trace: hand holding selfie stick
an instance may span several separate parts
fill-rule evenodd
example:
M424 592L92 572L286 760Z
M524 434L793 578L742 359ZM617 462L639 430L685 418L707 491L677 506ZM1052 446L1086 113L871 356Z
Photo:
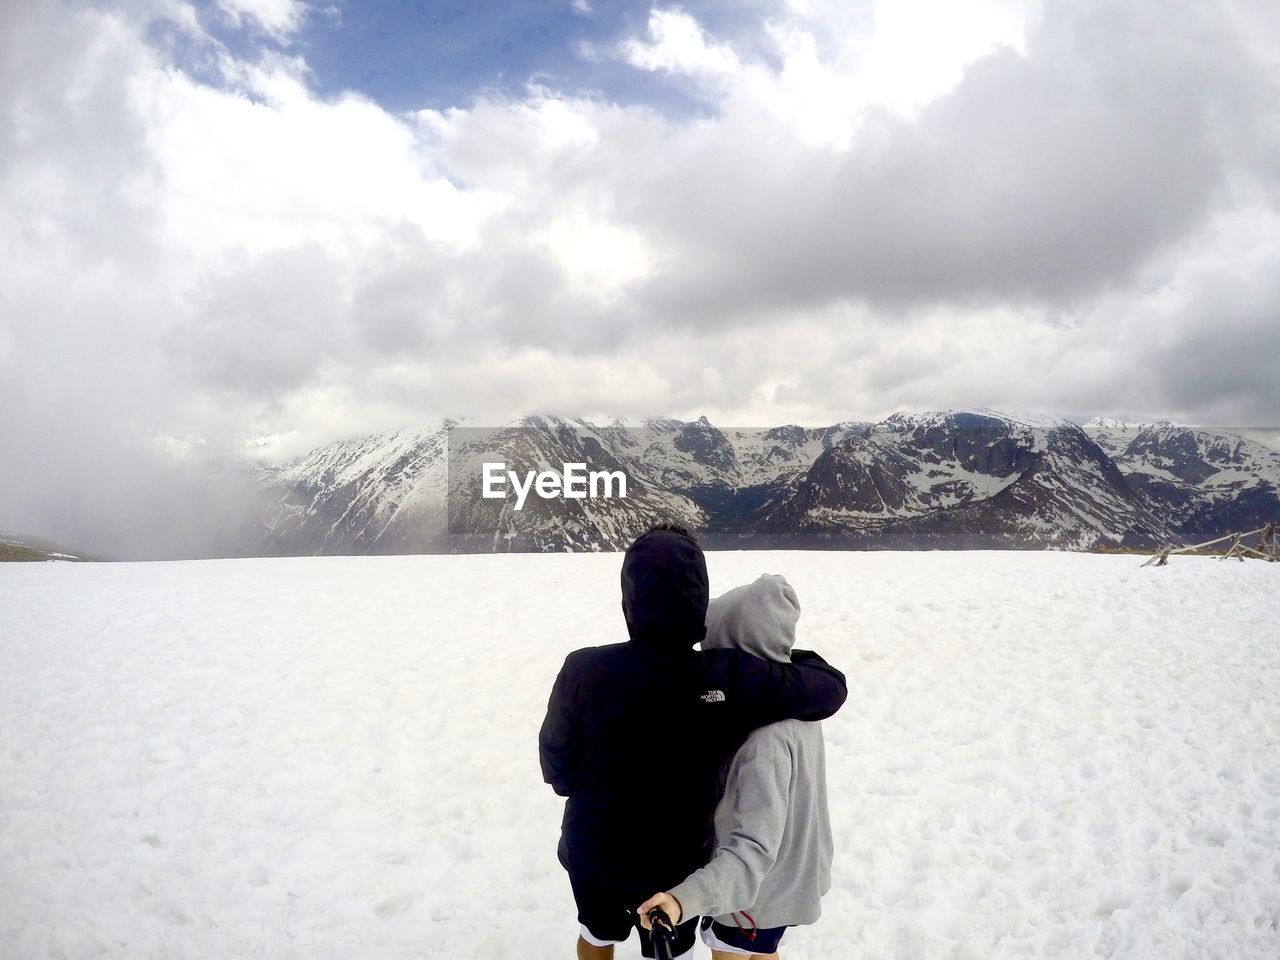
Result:
M668 916L661 908L654 907L646 916L651 928L650 933L654 949L656 960L672 960L672 940L674 936L674 928Z

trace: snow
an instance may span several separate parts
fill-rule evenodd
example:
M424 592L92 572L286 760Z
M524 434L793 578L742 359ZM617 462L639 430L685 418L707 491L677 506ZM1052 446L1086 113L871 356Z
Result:
M1152 461L1136 458L1126 458L1123 462L1124 472L1128 475L1138 473L1176 484L1186 485L1187 481Z
M1007 408L998 410L981 407L895 413L880 424L889 428L911 430L921 428L925 429L950 426L956 418L976 416L1001 421L1020 428L1043 431L1070 430L1080 429L1072 422L1064 418L1035 411Z
M969 470L956 461L943 461L939 463L929 463L927 468L906 478L908 483L915 488L917 502L925 502L927 495L932 494L936 499L930 506L948 507L961 503L974 502L994 497L1020 479L1020 474L1013 472L1005 476ZM964 491L963 497L953 491L958 488Z
M1119 418L1095 416L1081 426L1085 432L1096 431L1127 431L1135 434L1148 429L1190 429L1187 425L1168 419L1163 419L1148 421L1129 421Z
M289 559L136 564L0 564L0 954L5 957L548 958L570 956L576 931L569 889L554 853L562 804L539 779L535 737L555 671L570 648L621 639L617 554ZM789 933L782 956L822 958L1274 958L1280 931L1280 650L1274 625L1276 565L1180 557L1164 568L1140 568L1142 557L1036 553L802 553L712 553L708 561L716 593L768 571L786 574L801 596L800 638L849 673L850 702L825 726L837 859L821 922ZM634 939L618 957L639 956Z
M1183 486L1198 487L1201 491L1210 492L1225 485L1257 486L1264 483L1274 487L1280 486L1280 454L1262 444L1234 435L1215 431L1175 427L1165 424L1150 429L1152 435L1162 444L1186 435L1194 441L1200 463L1215 468L1216 472L1198 484L1191 484L1168 469L1178 464L1170 457L1146 451L1133 455L1126 454L1116 443L1115 438L1101 433L1096 435L1099 443L1112 451L1121 470L1127 474L1140 473Z
M1100 416L1095 416L1082 425L1082 429L1087 432L1093 430L1121 430L1130 429L1136 425L1119 418Z

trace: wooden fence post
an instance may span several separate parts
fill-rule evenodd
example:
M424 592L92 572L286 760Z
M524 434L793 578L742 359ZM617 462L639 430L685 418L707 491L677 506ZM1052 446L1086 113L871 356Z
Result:
M1261 528L1245 532L1231 533L1205 542L1177 547L1172 544L1167 545L1141 565L1144 567L1152 565L1161 566L1167 565L1170 556L1175 553L1195 553L1220 543L1227 542L1228 545L1218 559L1225 559L1235 556L1243 562L1246 553L1258 556L1273 562L1280 562L1280 534L1274 521ZM1244 544L1243 540L1256 534L1260 534L1257 544L1251 547Z

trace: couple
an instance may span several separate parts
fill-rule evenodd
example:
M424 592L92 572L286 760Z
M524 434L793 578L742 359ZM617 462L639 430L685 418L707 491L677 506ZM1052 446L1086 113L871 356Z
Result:
M834 715L848 695L843 675L814 653L791 649L799 609L795 593L782 577L766 575L709 603L708 577L702 552L687 530L660 524L633 542L622 565L622 607L631 641L571 652L556 679L539 739L543 777L566 802L558 856L569 875L580 924L578 960L606 960L650 909L661 906L675 924L674 954L691 957L702 914L702 936L717 957L773 955L786 926L817 920L820 895L829 888L832 841L827 811L821 730L817 725L780 721L817 720ZM642 953L654 956L649 932L641 930Z

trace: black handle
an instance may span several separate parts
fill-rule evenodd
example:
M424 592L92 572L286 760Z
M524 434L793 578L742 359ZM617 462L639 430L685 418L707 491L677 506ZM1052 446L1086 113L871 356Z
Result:
M656 960L673 960L672 945L674 929L669 917L661 908L655 907L648 913L647 917L652 927L651 936Z

